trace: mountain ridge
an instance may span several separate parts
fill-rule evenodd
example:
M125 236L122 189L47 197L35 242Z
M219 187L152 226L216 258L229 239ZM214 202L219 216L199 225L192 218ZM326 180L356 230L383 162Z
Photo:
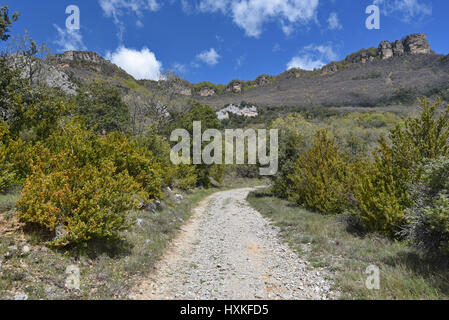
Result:
M194 84L179 78L174 93L180 98L193 99L219 109L227 105L245 102L264 107L297 106L370 106L412 101L413 93L421 94L445 92L449 87L449 59L432 51L425 33L406 35L402 40L391 41L382 41L378 46L360 50L350 54L340 61L333 61L321 68L310 71L297 68L293 68L275 76L266 74L262 74L252 81L234 80L226 85L217 85L206 81ZM45 62L54 68L68 75L73 82L84 82L96 79L101 79L122 90L125 94L132 90L161 95L166 95L166 80L136 80L125 71L97 53L86 51L70 51L48 57Z

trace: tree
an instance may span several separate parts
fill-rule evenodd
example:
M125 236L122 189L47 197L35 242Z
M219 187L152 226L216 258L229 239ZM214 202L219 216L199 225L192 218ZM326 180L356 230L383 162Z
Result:
M423 176L421 180L413 184L410 191L413 199L413 204L409 211L406 227L402 230L402 235L406 236L415 246L423 252L430 255L438 255L440 254L449 255L449 157L442 157L423 165Z
M22 77L28 80L30 84L39 84L42 78L42 74L46 68L44 60L50 53L50 49L43 44L39 45L32 39L27 30L26 30L24 35L13 39L12 40L7 51L8 55L8 62L12 68L19 71Z
M129 107L130 111L132 132L136 136L144 133L146 129L155 124L157 125L158 131L162 130L171 120L168 108L155 94L142 93L137 91L133 91L124 97L124 101Z
M326 130L319 130L314 137L314 143L311 149L300 155L294 167L293 173L288 176L293 185L293 198L298 204L323 213L340 213L348 207L348 196L352 190L353 182L349 161L349 157L341 151L333 138L329 137Z
M7 41L10 37L10 27L12 26L12 22L14 22L18 20L19 14L18 12L14 12L10 18L9 9L7 5L6 5L2 7L0 7L0 40L3 41Z
M89 127L90 128L96 128L96 131L100 133L106 132L106 133L115 131L128 132L130 128L130 114L127 106L123 101L119 89L110 86L106 83L101 81L95 81L81 89L75 100L75 113L82 118Z
M189 111L178 117L166 128L165 133L168 137L172 131L176 129L185 129L193 137L193 121L201 121L201 129L203 134L208 129L218 129L221 127L221 123L218 119L217 115L211 107L195 102ZM223 167L219 165L219 166L202 164L196 166L198 177L198 182L206 186L210 185L210 176L219 182L222 179ZM193 154L193 141L191 138L191 154Z
M433 103L426 99L421 99L421 113L417 118L410 117L405 119L390 131L389 138L390 144L384 136L380 141L375 163L361 176L360 181L356 189L356 197L358 201L359 214L369 229L380 231L392 236L396 235L405 221L407 210L412 204L412 199L409 191L410 185L420 180L423 173L423 164L441 157L449 156L449 106L440 112L438 108L442 103L441 98Z

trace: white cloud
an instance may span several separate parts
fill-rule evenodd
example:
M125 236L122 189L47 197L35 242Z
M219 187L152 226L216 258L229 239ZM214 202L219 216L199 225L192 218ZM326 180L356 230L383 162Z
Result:
M340 23L338 16L336 12L332 12L329 17L328 19L329 29L334 30L336 29L340 30L342 29L342 25Z
M156 59L155 54L145 47L140 50L141 51L126 48L122 46L123 47L119 47L114 53L108 52L106 58L110 60L138 80L144 79L155 80L159 80L161 75L162 67L162 63Z
M61 28L57 25L53 24L54 28L58 31L58 39L53 42L59 46L59 50L64 51L68 51L85 50L87 49L83 42L82 34L81 34L80 30L66 29Z
M314 45L310 45L301 50L300 55L299 55L292 58L287 65L287 70L293 68L299 68L305 70L310 70L317 69L322 67L331 61L338 59L338 55L336 54L331 46L324 46L322 45L318 46Z
M189 2L188 0L181 0L181 5L183 12L185 12L187 14L191 14L193 10L192 6Z
M179 63L174 63L172 68L174 72L181 75L185 75L188 71L188 69L186 65Z
M420 0L374 0L374 4L380 7L384 15L399 14L402 21L408 23L413 22L414 19L421 19L425 16L429 16L432 15L432 6L429 4L425 4Z
M197 55L197 59L209 65L209 66L213 66L217 64L220 57L220 56L213 47L212 49L206 50Z
M235 24L245 30L246 35L252 37L260 37L263 25L268 22L276 21L280 23L283 30L287 35L291 33L298 24L306 24L311 21L316 20L316 16L319 0L219 0L201 0L199 7L200 11L205 12L219 12L231 16Z
M242 55L240 56L235 60L236 62L236 66L237 68L242 66L244 63L246 59L246 55Z
M125 25L121 19L123 15L131 13L135 14L139 18L136 23L139 27L144 26L140 19L143 15L143 11L157 11L160 7L159 3L155 0L98 0L101 7L105 15L109 17L113 18L114 23L118 29L117 37L118 36L120 43L122 43L123 37L125 30Z

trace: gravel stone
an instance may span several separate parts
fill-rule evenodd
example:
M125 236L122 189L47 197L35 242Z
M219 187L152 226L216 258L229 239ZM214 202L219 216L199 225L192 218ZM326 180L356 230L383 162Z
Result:
M135 290L137 299L178 299L195 300L204 299L235 300L272 299L293 300L316 299L333 299L338 298L339 293L332 290L332 283L328 280L330 273L324 269L307 270L308 262L299 257L280 238L278 228L274 227L258 212L247 203L246 198L253 188L246 188L216 193L201 203L194 211L194 216L184 227L164 257L156 266L156 272Z

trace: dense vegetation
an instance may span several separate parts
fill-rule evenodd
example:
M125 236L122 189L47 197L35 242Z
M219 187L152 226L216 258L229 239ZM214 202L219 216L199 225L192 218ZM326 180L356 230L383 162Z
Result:
M392 114L355 114L316 123L305 120L301 115L292 115L284 119L276 119L271 126L281 129L280 170L274 181L273 189L279 196L287 198L309 209L326 214L352 213L368 231L382 233L393 238L401 239L405 237L429 254L440 254L447 252L448 240L447 217L449 216L447 206L447 162L449 158L449 107L443 107L441 99L434 102L425 99L421 100L421 109L418 115L400 119Z
M157 124L147 128L143 134L132 135L130 111L124 102L120 91L99 80L80 86L77 95L71 96L37 83L32 83L17 70L8 64L7 55L0 59L0 109L2 117L0 121L0 192L5 194L14 189L21 189L21 195L17 202L18 216L21 221L37 227L46 233L50 244L56 246L84 243L91 240L117 238L120 232L127 229L132 223L128 213L161 198L164 187L194 188L198 183L209 184L209 175L220 177L214 167L206 167L183 165L175 166L169 161L170 147L167 128L162 131L157 129ZM215 113L209 107L195 105L173 120L172 126L190 129L194 120L203 121L203 129L220 125ZM7 40L9 28L16 18L16 14L9 18L8 8L1 8L2 19L0 24L2 40Z

